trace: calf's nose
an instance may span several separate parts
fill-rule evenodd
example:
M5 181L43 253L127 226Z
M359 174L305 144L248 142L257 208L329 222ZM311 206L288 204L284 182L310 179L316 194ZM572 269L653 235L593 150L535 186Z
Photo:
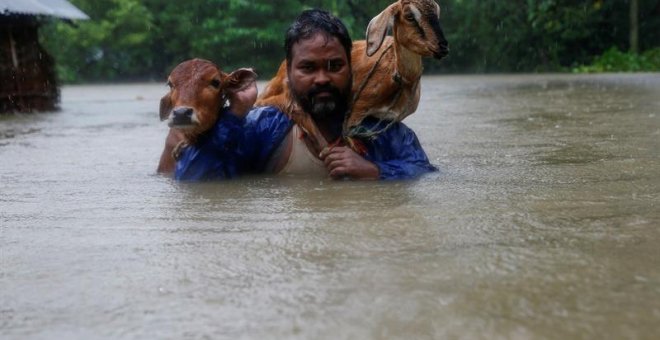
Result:
M193 109L189 107L178 107L172 110L172 125L187 125L192 124Z
M173 110L173 114L175 117L180 116L188 116L188 117L192 116L193 110L192 108L186 107L178 107Z

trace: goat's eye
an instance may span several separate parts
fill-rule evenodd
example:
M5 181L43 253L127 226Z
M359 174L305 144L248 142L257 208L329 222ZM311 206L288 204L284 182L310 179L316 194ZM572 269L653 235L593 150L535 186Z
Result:
M404 18L408 21L413 22L415 21L415 17L413 13L408 13L404 15Z
M220 81L217 79L213 79L210 84L213 87L217 89L220 87Z
M173 87L174 87L171 81L168 80L166 84L171 90Z

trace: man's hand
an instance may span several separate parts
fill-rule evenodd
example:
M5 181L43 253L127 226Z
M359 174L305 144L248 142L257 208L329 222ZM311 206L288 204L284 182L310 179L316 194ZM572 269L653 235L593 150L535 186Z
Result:
M365 159L348 147L341 146L337 146L323 149L319 156L324 162L326 167L329 171L332 178L337 179L347 176L353 179L379 179L379 169L375 164Z
M230 101L229 109L233 114L240 118L244 118L253 106L256 100L258 92L256 83L254 80L251 84L238 91L234 92L227 92L229 103Z

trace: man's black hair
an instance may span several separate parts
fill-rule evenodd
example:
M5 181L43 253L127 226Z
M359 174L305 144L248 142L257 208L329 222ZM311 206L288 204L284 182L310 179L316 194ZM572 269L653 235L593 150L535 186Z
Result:
M351 57L352 41L349 33L342 21L327 11L319 9L312 9L304 11L299 15L286 32L285 41L285 47L287 64L290 65L292 58L292 46L302 40L312 38L315 34L320 33L325 34L330 37L336 37L344 48L350 64Z

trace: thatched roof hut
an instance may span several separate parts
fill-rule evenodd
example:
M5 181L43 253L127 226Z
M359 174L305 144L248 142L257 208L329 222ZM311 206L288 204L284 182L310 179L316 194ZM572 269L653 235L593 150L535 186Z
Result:
M43 18L52 17L68 20L83 20L88 19L87 15L65 0L0 0L0 113L11 112L49 111L55 109L59 100L59 91L56 80L53 59L40 45L38 39L38 30Z

